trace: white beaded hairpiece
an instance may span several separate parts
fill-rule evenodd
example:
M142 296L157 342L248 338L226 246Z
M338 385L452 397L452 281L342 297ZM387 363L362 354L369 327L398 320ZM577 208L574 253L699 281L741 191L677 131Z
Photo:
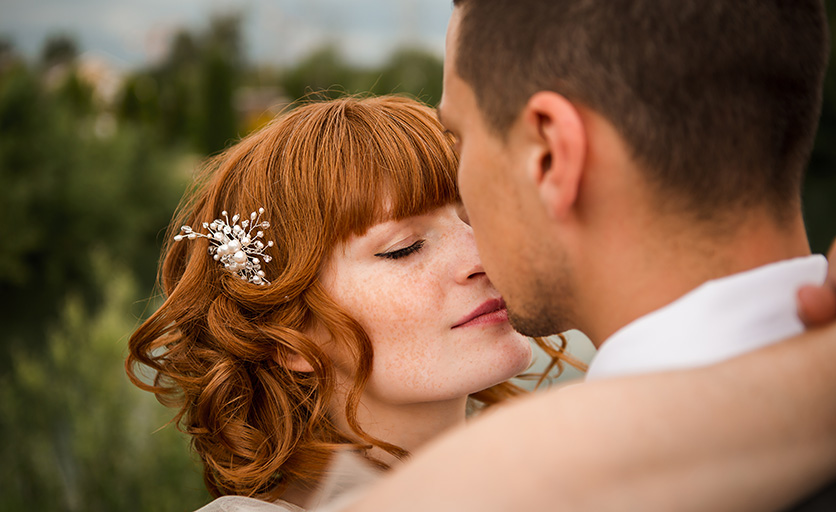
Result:
M189 225L181 226L181 233L174 237L175 242L185 239L193 240L199 237L206 238L210 241L209 253L213 255L214 260L221 262L225 269L235 274L242 279L257 285L269 284L261 267L261 260L266 263L271 261L271 257L264 254L264 250L274 245L272 241L264 243L258 239L263 237L264 233L260 228L269 228L270 224L266 221L260 221L265 208L259 208L257 213L252 211L249 219L245 219L238 223L240 217L237 213L232 217L231 222L226 211L221 212L224 219L217 219L209 223L205 222L201 225L210 232L206 234L195 232Z

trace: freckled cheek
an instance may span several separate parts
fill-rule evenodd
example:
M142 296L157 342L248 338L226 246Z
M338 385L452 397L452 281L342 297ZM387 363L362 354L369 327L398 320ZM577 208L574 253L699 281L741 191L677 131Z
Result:
M427 285L426 280L413 276L405 276L374 279L381 276L370 276L352 286L355 293L349 311L363 326L375 346L376 351L390 345L406 348L404 341L409 340L414 342L421 337L421 332L428 330L438 323L438 291Z
M362 323L371 339L375 355L373 382L385 387L391 386L418 389L425 389L431 379L433 365L438 363L444 343L442 328L443 324L439 291L424 280L416 277L396 280L391 287L379 288L379 293L374 297L375 311L370 311Z

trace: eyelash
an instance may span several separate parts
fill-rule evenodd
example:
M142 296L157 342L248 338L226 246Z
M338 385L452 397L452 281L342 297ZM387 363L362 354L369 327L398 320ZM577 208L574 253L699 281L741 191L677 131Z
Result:
M425 240L420 240L405 248L389 252L375 254L375 256L389 259L396 260L410 255L420 250L424 246Z

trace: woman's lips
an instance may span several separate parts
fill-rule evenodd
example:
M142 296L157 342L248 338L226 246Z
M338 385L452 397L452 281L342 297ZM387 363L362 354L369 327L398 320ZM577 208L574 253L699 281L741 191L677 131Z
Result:
M485 302L470 313L458 321L452 328L466 327L478 325L486 325L500 323L508 321L508 315L504 300L500 298L498 299L491 299Z

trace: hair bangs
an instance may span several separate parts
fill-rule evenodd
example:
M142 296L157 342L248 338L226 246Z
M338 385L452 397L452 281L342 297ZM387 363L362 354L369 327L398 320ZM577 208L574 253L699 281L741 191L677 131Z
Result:
M459 200L456 178L458 158L454 150L452 138L444 132L432 109L398 97L368 99L363 102L351 104L344 110L345 122L340 153L342 157L335 178L333 209L331 213L338 239L344 239L352 235L360 235L377 223L423 214L433 209Z

